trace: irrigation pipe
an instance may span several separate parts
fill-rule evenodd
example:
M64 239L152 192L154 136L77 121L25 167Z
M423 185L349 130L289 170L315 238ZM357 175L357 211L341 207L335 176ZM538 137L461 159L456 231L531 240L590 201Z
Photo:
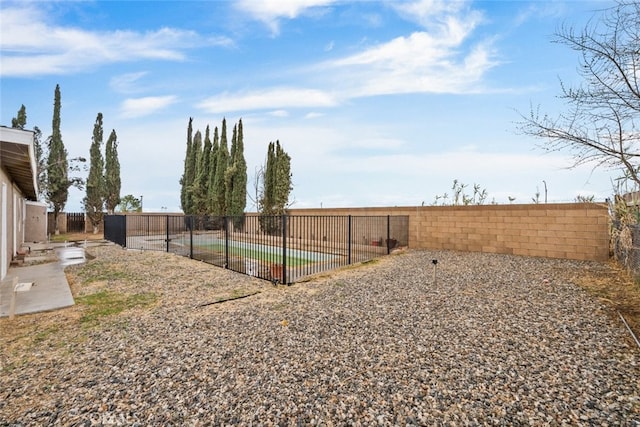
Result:
M221 303L249 297L257 294L261 292L259 291L255 291L255 292L243 295L226 298L221 299L213 302L203 303L196 306L196 308L198 308Z
M632 330L625 319L619 311L617 311L619 315L619 316L627 329L633 338L638 347L640 348L640 342Z

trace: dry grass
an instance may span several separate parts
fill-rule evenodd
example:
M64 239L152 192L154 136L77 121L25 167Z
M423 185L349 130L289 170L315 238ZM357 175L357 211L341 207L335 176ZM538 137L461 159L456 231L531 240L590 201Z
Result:
M640 339L640 282L634 280L629 273L628 273L614 261L610 261L604 265L602 269L592 269L581 272L573 277L573 281L587 291L615 309L623 316L637 337Z
M95 234L91 233L65 233L57 235L51 235L51 241L56 242L67 242L82 241L89 240L87 241L103 240L104 238L103 233L99 233Z
M0 342L3 348L0 352L0 372L12 370L28 363L33 359L41 358L43 349L50 351L58 349L64 346L71 346L76 345L84 339L78 334L81 319L84 310L81 306L76 305L62 310L19 316L10 321L7 317L0 319Z

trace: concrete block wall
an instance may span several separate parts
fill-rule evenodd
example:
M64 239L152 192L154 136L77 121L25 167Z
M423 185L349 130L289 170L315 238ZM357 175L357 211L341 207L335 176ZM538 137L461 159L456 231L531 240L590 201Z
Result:
M604 261L609 260L610 236L610 219L607 205L592 203L568 203L561 204L486 205L478 206L442 206L292 209L288 212L292 215L342 216L347 215L364 216L404 215L409 217L408 246L417 249L452 250L496 253L568 259ZM166 229L166 214L156 214L150 217L143 214L146 233ZM296 230L294 238L319 239L316 228L307 230L303 227ZM329 221L327 228L336 230L343 226ZM176 226L184 226L180 217L170 219L176 222ZM127 228L132 227L135 221L128 221ZM256 213L246 213L250 217ZM333 238L328 234L327 239Z
M394 207L368 208L306 209L291 209L290 214L297 215L409 215L409 248L443 249L571 259L604 261L609 258L609 217L607 205L591 203L568 203L564 204L541 204L507 205Z

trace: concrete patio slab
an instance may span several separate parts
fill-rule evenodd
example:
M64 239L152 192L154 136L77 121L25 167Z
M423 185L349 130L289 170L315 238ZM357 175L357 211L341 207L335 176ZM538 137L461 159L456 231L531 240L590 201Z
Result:
M11 301L14 296L13 282L16 276L18 283L31 283L31 289L15 293L15 315L54 310L74 305L74 301L64 270L67 265L85 261L84 249L76 247L63 247L55 249L58 260L53 262L9 268L6 278L0 283L0 317L10 316Z

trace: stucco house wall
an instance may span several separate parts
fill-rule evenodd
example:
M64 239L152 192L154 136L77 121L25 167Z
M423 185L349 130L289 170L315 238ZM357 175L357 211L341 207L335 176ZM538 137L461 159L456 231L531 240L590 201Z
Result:
M42 242L47 240L48 231L47 216L47 204L40 202L26 201L26 208L25 229L24 242Z
M5 279L10 262L24 242L25 237L26 213L26 200L37 201L37 191L35 158L33 144L33 132L0 126L0 280Z

